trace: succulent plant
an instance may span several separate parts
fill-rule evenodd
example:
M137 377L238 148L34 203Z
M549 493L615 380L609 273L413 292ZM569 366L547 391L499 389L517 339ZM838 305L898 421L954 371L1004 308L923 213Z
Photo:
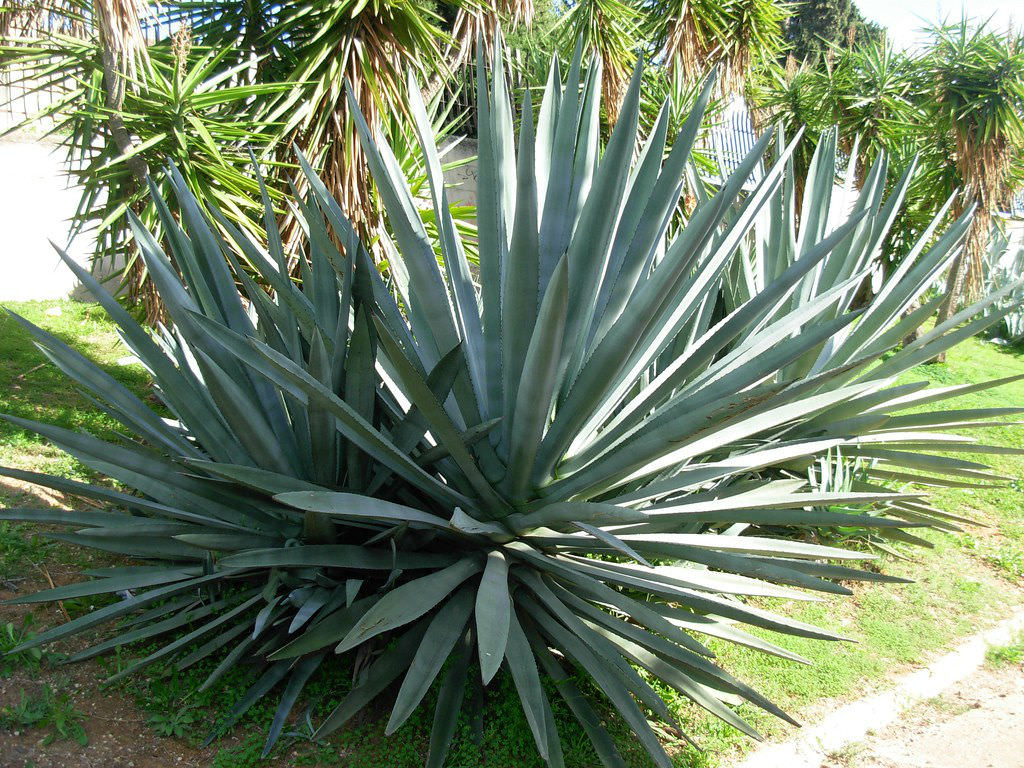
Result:
M852 565L873 555L820 545L790 534L815 525L894 531L950 522L915 495L892 491L874 478L949 483L993 481L984 468L939 455L967 440L947 430L1021 410L955 411L942 402L967 389L892 383L897 375L999 319L1001 295L990 296L902 348L900 340L934 314L936 301L914 304L959 251L969 221L964 216L940 236L931 230L866 306L851 308L901 199L868 182L849 211L830 205L835 158L820 148L797 226L787 162L796 143L777 140L774 161L758 173L773 137L766 134L732 175L710 190L699 184L697 207L679 224L679 204L710 81L674 141L667 140L667 105L648 137L638 137L639 67L606 147L599 146L599 75L575 57L565 78L553 62L537 119L525 98L517 137L499 51L489 82L479 61L479 275L471 270L451 214L430 127L415 87L409 89L427 166L437 239L430 239L391 151L356 118L364 150L389 215L389 280L376 269L341 208L300 155L310 194L294 202L307 230L300 284L292 283L266 198L267 248L253 242L214 208L207 214L172 167L181 222L156 198L173 261L137 221L134 234L173 323L151 336L81 268L67 261L119 325L125 341L152 374L166 412L143 403L59 339L24 322L51 359L125 427L116 442L18 419L127 491L10 469L3 473L102 502L87 511L6 510L0 517L75 526L56 538L130 556L133 564L91 571L91 580L19 598L32 602L130 590L132 595L35 636L35 646L114 622L111 637L71 657L86 658L135 641L164 638L159 649L117 673L120 678L161 659L182 669L215 654L221 659L205 686L247 659L265 669L222 728L280 683L283 693L266 745L270 750L307 680L338 654L359 653L368 665L316 735L333 732L394 683L397 690L386 732L398 730L435 684L439 689L427 765L443 765L467 685L510 674L542 758L561 765L561 746L543 681L550 679L608 767L624 764L598 713L616 709L659 766L671 765L649 720L673 721L673 713L651 683L655 679L745 733L757 735L732 707L740 699L789 720L776 705L717 665L705 641L715 637L796 661L800 657L743 626L832 641L840 637L745 600L849 593L842 580L899 581ZM808 486L808 469L838 452L876 473L862 490ZM589 676L606 701L597 703L574 680Z
M1008 234L994 227L985 261L985 276L986 292L995 293L1010 284L1018 283L1020 275L1024 274L1024 248L1019 242L1012 245ZM1019 344L1024 338L1024 311L1020 308L1024 300L1024 288L1019 286L1010 292L1006 300L1014 308L1002 317L1001 322L989 330L1010 344Z

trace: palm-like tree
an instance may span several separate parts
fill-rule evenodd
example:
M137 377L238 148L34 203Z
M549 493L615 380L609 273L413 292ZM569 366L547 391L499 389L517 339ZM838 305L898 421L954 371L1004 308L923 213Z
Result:
M28 64L62 89L74 84L54 109L57 117L66 118L68 111L87 117L75 130L74 147L90 157L97 143L109 145L108 157L124 157L116 163L129 169L135 181L108 197L119 205L143 191L152 162L159 166L175 155L161 152L162 142L145 143L150 133L126 130L125 123L146 116L146 110L127 115L125 91L148 87L150 69L140 63L150 55L162 65L175 56L186 70L203 61L203 79L189 79L182 94L208 80L218 88L249 87L249 95L238 104L237 123L246 127L273 126L273 134L254 142L242 135L196 128L211 135L208 149L225 156L232 168L242 142L250 143L268 169L273 193L287 186L286 175L274 170L289 164L294 143L323 168L323 178L369 243L375 239L380 219L372 185L355 133L345 89L349 82L357 105L376 129L382 125L381 116L402 117L407 72L429 73L443 67L441 53L448 40L438 15L418 0L328 0L324 2L274 3L263 0L180 0L160 6L159 15L186 31L193 51L168 39L147 47L141 21L151 13L147 0L62 0L47 13L86 24L86 47L65 39L63 27L47 30L34 50L5 46L4 55L13 64ZM185 119L176 99L164 99L164 113L142 124ZM220 185L198 185L193 190L201 198L233 186L222 179ZM37 2L21 0L17 19L35 18ZM184 136L206 116L200 111L175 134ZM205 67L209 52L215 52L213 72ZM92 105L80 96L84 88L94 94ZM248 168L248 155L243 151L238 169ZM145 287L144 275L132 275L133 282ZM94 117L97 110L104 112L100 125ZM0 22L14 23L9 13ZM100 90L88 85L102 81Z
M616 124L643 35L641 30L642 12L629 0L580 0L569 8L561 23L561 42L564 53L568 54L578 43L582 43L584 49L593 53L600 65L602 99L607 125Z
M920 88L917 62L883 42L869 42L855 49L833 49L833 55L813 64L798 64L791 57L786 68L777 65L767 68L750 89L758 110L771 121L781 120L791 134L804 126L812 139L833 126L838 126L843 151L849 155L857 141L858 186L863 182L865 173L880 153L890 150L918 130L922 121L919 111Z
M474 62L478 42L483 45L484 60L492 60L496 33L501 28L510 31L522 26L531 26L536 9L534 0L467 0L458 8L451 30L451 43L448 51L447 64L453 71ZM435 73L435 81L441 73Z
M657 0L649 14L647 24L648 34L667 63L682 70L688 80L697 80L714 65L719 69L719 84L724 94L744 93L747 79L758 63L775 61L784 49L784 24L789 15L786 4L777 0Z
M40 32L57 31L65 35L80 36L85 33L86 21L83 12L89 4L83 0L6 0L0 7L0 38L8 41L21 37L35 38Z
M372 184L355 133L351 109L345 91L348 82L356 104L374 128L381 126L381 116L404 111L406 74L409 69L427 76L439 66L447 37L440 25L441 18L425 4L412 0L328 0L316 3L224 2L180 3L180 13L189 18L198 39L217 50L232 50L237 60L253 59L250 76L261 81L291 82L295 86L267 104L263 117L280 125L280 159L290 157L293 142L323 169L323 179L365 237L372 239L380 219L372 199Z
M929 117L949 135L955 147L953 159L963 187L958 206L961 211L974 204L978 208L963 251L953 264L947 277L946 299L939 313L940 322L952 315L961 299L967 300L980 294L983 281L984 260L992 222L991 215L1004 192L1019 151L1024 147L1024 124L1021 117L1024 104L1024 37L1019 34L1000 35L983 24L972 29L965 18L958 23L934 29L936 43L927 61L927 77L932 86L932 93L926 104Z
M916 76L918 71L916 64L910 57L895 50L889 42L883 40L868 42L857 48L839 50L831 66L832 74L831 81L818 90L820 94L826 96L826 103L833 107L833 122L838 124L840 136L859 139L857 183L863 183L865 173L880 153L895 145L919 123ZM844 149L851 150L849 143Z
M707 70L710 64L719 54L719 40L724 36L727 25L727 3L710 0L657 0L647 20L647 33L661 53L670 68L681 71L686 79L693 81L699 79Z

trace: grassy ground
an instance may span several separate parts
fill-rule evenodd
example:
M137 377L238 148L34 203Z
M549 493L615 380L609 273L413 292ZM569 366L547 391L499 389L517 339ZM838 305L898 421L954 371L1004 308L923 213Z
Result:
M771 606L853 638L855 643L831 644L785 637L780 643L813 661L811 667L779 660L722 643L714 647L725 667L764 692L799 719L812 719L838 701L878 687L891 672L919 663L961 637L993 623L1024 604L1024 486L1017 482L999 489L941 490L934 495L937 506L976 518L983 525L955 535L925 534L933 549L901 549L904 559L885 558L881 565L888 572L915 580L909 585L856 586L854 598ZM167 739L166 748L219 768L241 768L257 764L264 731L273 715L272 703L254 706L232 738L205 752L196 751L206 733L250 682L253 671L242 668L228 678L223 687L201 695L187 695L209 670L201 666L178 676L160 668L107 694L129 707L150 736ZM113 423L69 387L61 374L44 361L12 319L0 318L0 411L103 434L113 429ZM294 765L385 766L396 768L420 765L433 714L430 700L393 739L382 739L382 722L364 718L327 745L309 743L300 720L275 754L275 763ZM458 768L540 766L511 682L500 680L497 689L467 708L449 764ZM100 310L90 304L24 303L11 307L74 345L139 394L151 397L147 377L140 367L118 363L126 353ZM0 523L0 580L25 579L46 587L44 579L69 580L96 557L67 546L50 544L24 526ZM927 378L940 386L1024 373L1024 354L978 341L970 341L951 353L947 365L922 367L907 379ZM706 749L700 753L667 735L679 768L723 765L752 746L750 742L679 700L676 705L684 728ZM30 434L0 422L0 463L87 478L89 471ZM39 711L53 709L57 714L39 717L39 726L56 739L75 742L75 705L36 687L29 695ZM553 700L569 766L596 766L596 759L556 696ZM349 670L340 667L312 687L308 698L314 720L342 696L350 684ZM1024 381L962 398L962 407L1024 404ZM21 484L0 480L0 503L4 506L64 501ZM980 458L1010 477L1024 477L1024 456L993 455ZM744 712L768 738L783 738L792 728L746 707ZM1024 426L988 429L987 441L1024 448ZM21 614L0 614L0 650L5 632L17 634L32 631ZM96 680L126 660L116 655L83 672L95 690ZM646 765L627 733L618 732L633 765ZM36 609L35 625L61 620L56 608ZM26 666L40 665L40 679L55 673L46 657L22 660ZM72 612L89 610L89 604L64 606ZM32 706L26 706L22 721L32 721ZM68 721L65 735L52 723Z

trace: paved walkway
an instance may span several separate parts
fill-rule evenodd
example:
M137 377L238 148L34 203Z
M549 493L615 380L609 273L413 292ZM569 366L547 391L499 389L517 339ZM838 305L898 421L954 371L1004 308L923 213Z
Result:
M852 744L840 752L829 755L821 768L1024 768L1024 667L1018 665L982 669L949 691L905 713L899 722L861 742Z
M891 680L892 685L876 693L836 707L818 721L809 723L785 742L764 744L733 768L1024 768L1024 664L991 667L985 664L989 647L1009 645L1024 633L1024 611L1020 611L994 627L973 636L928 665Z

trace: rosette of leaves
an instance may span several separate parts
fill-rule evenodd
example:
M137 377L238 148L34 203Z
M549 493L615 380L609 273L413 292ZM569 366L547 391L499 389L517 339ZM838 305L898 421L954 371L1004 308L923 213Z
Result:
M648 136L637 136L641 73L635 72L607 146L599 146L599 81L574 58L565 77L554 62L536 119L527 96L517 137L498 51L489 84L479 61L479 279L474 279L451 215L426 112L412 87L410 104L424 149L439 243L429 236L391 150L355 120L392 228L390 285L385 283L337 202L300 156L309 195L294 202L305 227L301 287L291 283L269 200L264 199L270 241L265 250L215 209L209 221L177 171L169 171L182 213L180 223L156 197L178 272L138 221L134 233L173 324L153 338L82 270L68 262L110 312L136 356L150 369L167 413L158 414L56 338L25 323L49 357L124 425L125 438L114 442L17 419L135 493L9 469L3 473L102 502L87 511L6 510L1 517L75 526L57 538L128 555L132 563L93 571L91 580L19 598L31 602L130 590L131 596L37 635L28 648L113 622L111 636L72 657L85 658L134 641L162 638L160 648L117 673L129 675L160 659L181 669L218 654L208 685L242 661L257 661L265 671L221 726L228 727L259 698L280 685L280 703L266 745L272 746L307 680L338 654L356 653L366 663L350 692L316 729L318 738L339 728L385 690L395 691L386 733L399 729L434 685L438 690L427 765L443 764L467 686L490 684L500 671L512 678L540 755L553 766L563 759L545 680L552 682L608 767L624 764L602 722L609 708L618 712L659 766L671 765L649 720L674 721L655 680L751 736L757 733L732 708L743 700L789 720L773 703L717 665L705 641L711 636L798 661L794 653L743 626L832 641L838 636L744 600L849 593L840 580L897 580L850 566L872 555L809 543L787 533L824 525L899 530L935 521L914 496L887 491L808 488L807 467L837 449L853 458L867 450L938 477L991 483L991 475L940 455L965 440L947 430L1020 410L963 414L940 404L962 389L893 384L894 376L999 319L1001 295L990 297L890 354L936 307L907 310L962 246L966 218L909 257L867 308L852 310L849 298L868 268L863 258L887 227L895 200L867 194L849 214L820 222L825 181L809 183L793 260L735 305L725 301L740 245L786 187L789 142L764 174L754 175L772 138L762 138L732 176L698 199L691 216L668 237L711 83L671 143L667 105ZM240 264L258 264L259 284Z
M994 227L985 261L985 276L986 292L996 292L1010 284L1019 283L1020 276L1024 274L1024 249L1018 243L1011 247L1008 234ZM992 334L1012 344L1019 344L1024 338L1024 313L1021 309L1021 304L1024 300L1024 287L1019 286L1008 295L1008 302L1016 307L1004 316L999 324L990 329Z

